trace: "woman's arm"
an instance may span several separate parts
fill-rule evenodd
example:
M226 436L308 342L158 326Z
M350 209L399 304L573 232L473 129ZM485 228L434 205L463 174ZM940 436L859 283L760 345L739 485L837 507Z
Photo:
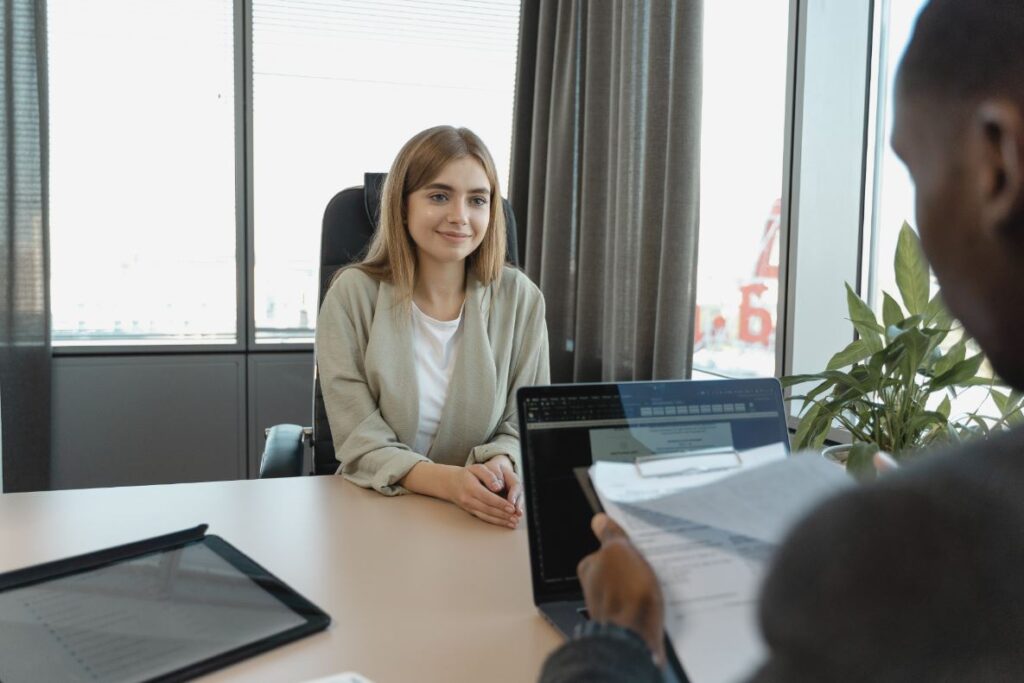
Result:
M375 489L388 496L406 492L398 483L417 463L430 461L424 456L416 453L399 440L381 414L377 401L370 391L366 379L365 354L374 312L375 290L363 273L345 271L331 286L322 305L316 327L316 361L326 412L334 440L336 457L342 463L339 472L358 485Z
M480 464L472 464L465 467L446 465L430 462L422 462L413 466L400 482L403 487L410 491L450 501L476 517L492 524L515 528L522 514L517 507L499 495L503 485L488 468Z
M550 384L549 353L544 301L538 290L524 327L522 340L512 364L506 395L506 402L502 417L489 441L472 449L466 464L486 463L498 455L507 455L514 472L520 472L520 449L516 397L519 387Z

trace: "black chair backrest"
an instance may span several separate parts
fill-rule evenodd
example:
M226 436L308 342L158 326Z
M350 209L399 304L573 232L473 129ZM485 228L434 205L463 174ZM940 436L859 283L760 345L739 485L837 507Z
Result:
M386 173L365 173L363 186L344 189L335 195L327 205L323 218L321 238L318 307L322 305L325 294L336 272L343 267L359 261L364 255L378 223L381 195ZM318 374L314 374L313 416L313 474L333 474L338 468L332 437L325 410ZM507 236L507 263L518 266L516 222L509 201L503 198L503 205Z

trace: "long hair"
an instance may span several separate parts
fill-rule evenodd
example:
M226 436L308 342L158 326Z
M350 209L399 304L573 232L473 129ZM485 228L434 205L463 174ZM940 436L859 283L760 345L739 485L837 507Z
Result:
M438 126L420 132L404 145L393 162L382 189L379 223L363 260L355 266L377 280L388 282L395 287L401 300L411 300L416 274L416 246L406 226L408 196L434 180L445 165L454 160L468 157L476 159L483 167L491 188L489 224L481 245L466 258L467 274L473 274L483 285L489 285L500 277L506 254L506 228L498 178L492 157L480 138L468 129L449 126Z

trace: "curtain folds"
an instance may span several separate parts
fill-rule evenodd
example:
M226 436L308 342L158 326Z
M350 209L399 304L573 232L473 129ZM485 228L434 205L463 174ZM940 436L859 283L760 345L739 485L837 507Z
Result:
M50 366L49 280L46 201L47 166L45 2L33 0L3 0L0 24L0 164L0 424L3 491L45 490L49 483L50 405Z
M692 357L698 229L699 224L702 0L603 1L571 0L523 0L510 193L511 202L521 224L520 255L528 274L543 289L547 302L553 381L634 380L687 377Z

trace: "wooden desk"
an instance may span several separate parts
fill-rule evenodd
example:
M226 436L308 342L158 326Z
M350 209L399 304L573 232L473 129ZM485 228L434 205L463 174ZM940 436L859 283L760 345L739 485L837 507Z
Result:
M334 477L301 477L292 479L259 480L0 495L0 571L64 557L203 523L288 583L332 616L328 630L217 672L204 681L299 681L348 670L358 671L376 683L444 681L534 681L546 656L562 641L537 612L531 598L527 535L524 524L514 531L485 524L449 504L420 496L387 498Z

